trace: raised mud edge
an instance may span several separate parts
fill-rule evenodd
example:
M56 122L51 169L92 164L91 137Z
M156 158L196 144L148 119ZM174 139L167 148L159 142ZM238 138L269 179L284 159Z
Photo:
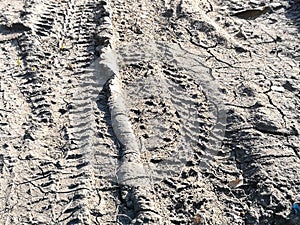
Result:
M119 167L117 170L117 181L120 187L121 201L125 204L126 208L134 212L125 212L131 219L130 224L161 224L161 217L158 211L158 206L155 202L154 197L154 193L150 183L150 180L141 162L139 144L132 128L128 115L125 102L125 98L123 94L120 74L118 69L117 54L115 50L115 45L114 30L111 17L112 13L110 1L102 1L104 11L106 16L101 18L100 25L95 38L99 45L97 48L100 54L99 63L100 68L99 72L107 81L106 85L108 98L108 104L111 117L111 124L116 138L117 138L119 145Z

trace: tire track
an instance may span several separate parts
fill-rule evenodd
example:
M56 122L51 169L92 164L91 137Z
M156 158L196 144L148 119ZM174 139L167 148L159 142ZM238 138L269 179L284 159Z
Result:
M103 86L99 72L92 63L95 59L96 45L93 34L97 33L97 27L101 22L101 16L105 14L105 2L91 1L32 1L25 23L31 24L31 30L24 33L18 41L20 52L21 63L19 72L13 77L20 82L21 92L30 104L32 113L28 119L22 149L21 161L17 161L13 168L13 172L16 179L12 181L11 189L15 196L19 196L20 201L13 200L13 196L7 194L8 206L15 206L4 217L8 223L17 224L37 223L52 224L112 224L116 211L115 192L112 183L115 179L114 175L116 162L114 137L108 125L107 110L99 98ZM17 217L16 211L20 212Z
M217 86L217 83L213 81L209 81L209 69L205 72L198 69L192 70L195 74L191 74L188 71L191 65L183 65L185 68L189 67L188 70L181 69L182 65L175 65L164 63L158 73L163 73L163 77L159 74L157 78L154 78L146 74L142 77L137 78L137 82L139 83L137 93L142 96L134 97L132 93L127 94L132 98L142 99L144 94L147 99L146 104L149 106L154 106L158 105L156 97L153 97L153 93L158 93L167 99L166 101L170 101L173 106L172 108L168 108L168 112L173 114L177 119L175 123L177 125L181 124L183 131L178 133L184 136L182 133L186 133L188 140L186 141L198 146L199 142L198 133L207 133L210 129L213 137L217 139L219 135L221 139L227 118L219 117L219 112L217 112L216 105L222 106L221 100L216 98L215 95L219 95L219 99L221 94L217 94L216 91L210 88L218 89L218 86L212 87L212 83ZM122 63L127 64L132 67L138 67L142 72L142 66L138 64L148 60L161 60L168 61L168 57L173 57L178 60L180 53L177 53L177 56L171 54L172 51L181 51L178 49L173 49L169 52L170 56L160 56L159 54L155 55L155 43L151 48L153 56L147 55L143 53L147 51L148 46L142 46L141 49L131 50L135 48L131 45L129 46L130 51L136 53L132 57L127 55L128 53L125 49L126 53L121 53L123 62ZM212 122L203 121L198 113L203 113L211 111L210 117L206 117ZM197 73L204 73L206 77L201 79L196 79L192 77ZM124 83L134 86L136 86L128 83L132 81L132 78L128 77L129 81L125 80ZM183 58L191 56L186 53L182 53ZM199 106L207 109L205 111L201 112ZM200 125L204 126L206 122L206 127L201 128ZM213 153L208 151L208 155ZM167 45L166 49L171 48ZM219 124L217 123L218 119L220 120ZM155 73L151 71L151 74ZM148 100L149 98L153 100Z
M262 18L257 18L255 22L251 22L236 35L243 44L250 47L249 52L260 52L249 56L239 53L232 53L237 60L237 64L232 64L234 67L238 65L239 69L226 68L216 69L215 74L219 76L230 77L238 82L231 81L231 86L236 86L233 90L232 104L228 114L228 127L225 135L224 150L230 153L228 164L235 164L243 176L243 184L238 188L232 190L232 194L242 202L234 205L228 213L235 223L248 224L298 224L299 217L292 211L291 207L299 191L295 183L299 176L297 172L298 159L296 148L298 141L296 141L298 134L295 116L298 110L295 106L297 97L293 93L296 89L290 91L284 90L285 82L289 83L290 78L298 73L298 63L292 59L296 49L287 46L294 46L296 42L290 42L293 38L296 27L286 25L292 22L286 18L293 11L294 7L284 10L279 10L274 8L272 14L262 16ZM281 36L279 32L285 32L285 39L279 43L273 39L274 34ZM223 25L229 21L239 25L242 20L232 18L224 19ZM228 5L233 11L238 6L234 3L225 2L219 5ZM277 22L273 24L267 23L265 18L276 18ZM253 30L255 34L242 36L246 30ZM282 53L271 52L279 47L285 49ZM266 6L273 4L282 7L279 3L266 1ZM259 7L254 3L250 3L251 7ZM262 35L257 38L252 38L258 33ZM244 7L249 3L241 2ZM230 27L225 31L230 34ZM288 49L293 49L291 55ZM239 70L240 75L234 75ZM222 52L221 47L217 51ZM291 139L293 144L289 145ZM265 45L260 43L270 43ZM248 63L245 59L250 59ZM233 89L228 86L228 90ZM287 106L284 102L289 102ZM232 201L228 199L223 201Z
M258 7L258 2L219 2L219 6L208 1L114 1L114 16L106 1L93 0L27 1L21 20L11 21L14 16L6 12L1 15L1 59L0 70L3 74L0 78L0 139L2 150L0 156L0 224L223 224L298 224L299 218L291 208L299 191L298 172L299 163L298 83L297 42L293 41L297 35L297 4L288 9L278 0L269 4L277 8L273 11L249 22L228 16L233 8ZM120 56L120 72L112 70L110 56L106 51L119 45ZM188 46L197 53L192 53L180 46ZM150 40L163 40L168 42L155 42L151 44ZM124 84L127 96L121 92ZM209 71L203 62L214 69ZM113 17L115 27L110 23ZM135 42L143 40L145 44Z
M121 57L121 65L127 65L125 74L122 75L130 104L131 114L131 120L135 128L135 132L142 138L145 147L142 158L150 163L147 172L152 179L152 185L157 185L162 181L169 186L174 187L176 191L181 190L180 186L187 186L174 178L182 176L191 163L198 172L199 180L212 188L205 191L202 197L206 199L209 195L210 200L203 204L202 208L216 208L217 211L213 215L206 211L205 215L211 215L210 221L222 221L226 223L223 214L224 207L219 201L219 197L212 197L215 187L210 183L215 183L216 177L212 176L218 168L220 160L226 161L227 157L221 157L220 152L226 124L226 110L222 100L222 93L217 91L220 85L210 77L210 71L201 62L201 58L181 49L179 45L171 45L167 43L140 44L135 43L119 49ZM187 218L172 221L186 221L191 219L196 212L192 210L187 213ZM187 187L187 193L197 192L199 187ZM169 218L174 217L170 213Z

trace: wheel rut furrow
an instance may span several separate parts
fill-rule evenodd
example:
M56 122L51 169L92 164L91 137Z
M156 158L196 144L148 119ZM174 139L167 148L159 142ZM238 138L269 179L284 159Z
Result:
M254 1L222 1L164 0L160 1L142 0L25 0L13 0L0 3L0 63L0 142L0 224L133 224L194 224L297 224L299 218L295 203L299 204L299 172L299 127L297 101L298 89L297 36L298 1L281 2L267 0L264 7L271 10L248 23L246 18L237 18L233 10L249 7L245 12L257 11L261 5Z
M20 70L14 76L20 83L22 93L29 103L32 113L27 122L29 129L24 138L22 150L27 160L24 172L25 176L14 179L12 189L22 200L15 205L14 210L24 207L28 208L27 213L21 213L18 219L22 218L22 224L28 223L59 224L106 224L113 216L116 206L112 196L113 192L102 192L97 191L115 180L114 173L116 167L113 156L115 152L114 137L106 135L102 144L97 140L102 127L109 130L106 118L108 110L100 109L98 101L98 96L103 86L99 80L101 75L93 65L96 49L95 43L92 35L101 21L98 21L103 10L97 1L71 1L37 1L32 4L25 22L31 23L31 30L24 33L18 41L21 61ZM43 175L49 171L50 175L41 179L32 180L42 171ZM21 174L18 163L13 166L16 174ZM106 153L106 157L96 154L97 150ZM71 103L71 110L66 104L61 98ZM41 201L36 199L41 199L47 193L47 197ZM32 167L31 160L35 160ZM43 208L43 210L34 210L38 208ZM5 218L10 218L8 213ZM105 177L100 174L106 173ZM60 129L65 129L62 133ZM79 175L69 175L75 173ZM34 146L31 150L30 146Z
M138 115L131 114L132 119L134 126L142 121L146 128L146 133L138 128L136 132L141 134L144 138L144 144L146 149L152 149L160 153L159 159L154 158L150 160L154 163L158 159L158 163L150 165L152 177L155 183L165 179L172 174L174 176L190 161L194 160L194 154L199 154L199 146L205 146L198 159L201 170L208 171L214 170L219 166L214 164L217 160L217 154L222 142L213 140L218 136L222 139L222 132L219 132L220 129L225 129L226 119L220 117L214 107L216 102L222 108L222 100L213 98L221 98L214 89L218 88L215 81L210 81L210 75L208 69L205 73L202 67L196 68L192 72L186 69L192 66L189 61L186 66L184 62L195 56L186 52L182 52L180 48L173 45L169 46L160 44L144 44L129 45L129 52L126 45L122 50L121 48L122 64L128 64L127 70L134 74L143 74L134 70L147 70L147 62L151 71L134 79L125 75L126 90L136 90L135 87L139 87L140 91L126 93L130 98L132 110L138 112ZM172 65L168 64L168 58L185 59L177 64L177 68ZM156 67L152 69L149 59L162 61L161 68ZM202 178L203 182L210 183L214 181L207 176ZM144 103L146 110L140 111L139 106ZM165 123L161 121L168 121L172 127L165 127ZM217 196L209 203L212 205L216 204ZM219 210L223 210L223 206L219 203L217 203ZM151 46L152 55L146 50ZM205 140L201 140L200 134L205 136ZM154 48L158 46L159 51L157 53ZM158 108L162 108L162 111L157 113ZM221 126L213 123L217 123L224 124ZM194 61L199 65L198 59ZM208 143L205 145L202 144L203 141ZM153 113L155 117L149 116ZM171 68L169 71L164 68ZM140 118L136 122L135 118ZM142 64L147 61L146 65ZM214 130L214 126L218 129Z

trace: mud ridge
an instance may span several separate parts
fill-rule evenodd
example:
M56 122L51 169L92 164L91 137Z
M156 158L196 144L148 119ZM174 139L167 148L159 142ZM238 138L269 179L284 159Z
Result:
M140 160L140 147L129 120L126 106L121 84L121 78L118 69L117 55L114 49L114 41L113 36L107 37L107 34L114 32L107 30L99 34L98 39L107 41L98 47L100 50L100 73L109 80L106 85L108 94L108 103L110 112L112 128L117 139L119 151L119 166L117 170L117 181L120 186L120 197L125 207L120 209L120 216L119 221L123 224L160 224L161 219L158 210L154 206L153 200L155 201L151 193L153 193L149 177ZM113 26L108 21L108 28ZM111 20L108 16L107 21Z

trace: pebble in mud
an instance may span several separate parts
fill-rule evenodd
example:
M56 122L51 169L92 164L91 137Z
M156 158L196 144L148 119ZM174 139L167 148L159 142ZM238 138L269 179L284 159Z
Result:
M206 224L206 221L205 216L200 214L196 214L192 220L192 225L199 225Z

